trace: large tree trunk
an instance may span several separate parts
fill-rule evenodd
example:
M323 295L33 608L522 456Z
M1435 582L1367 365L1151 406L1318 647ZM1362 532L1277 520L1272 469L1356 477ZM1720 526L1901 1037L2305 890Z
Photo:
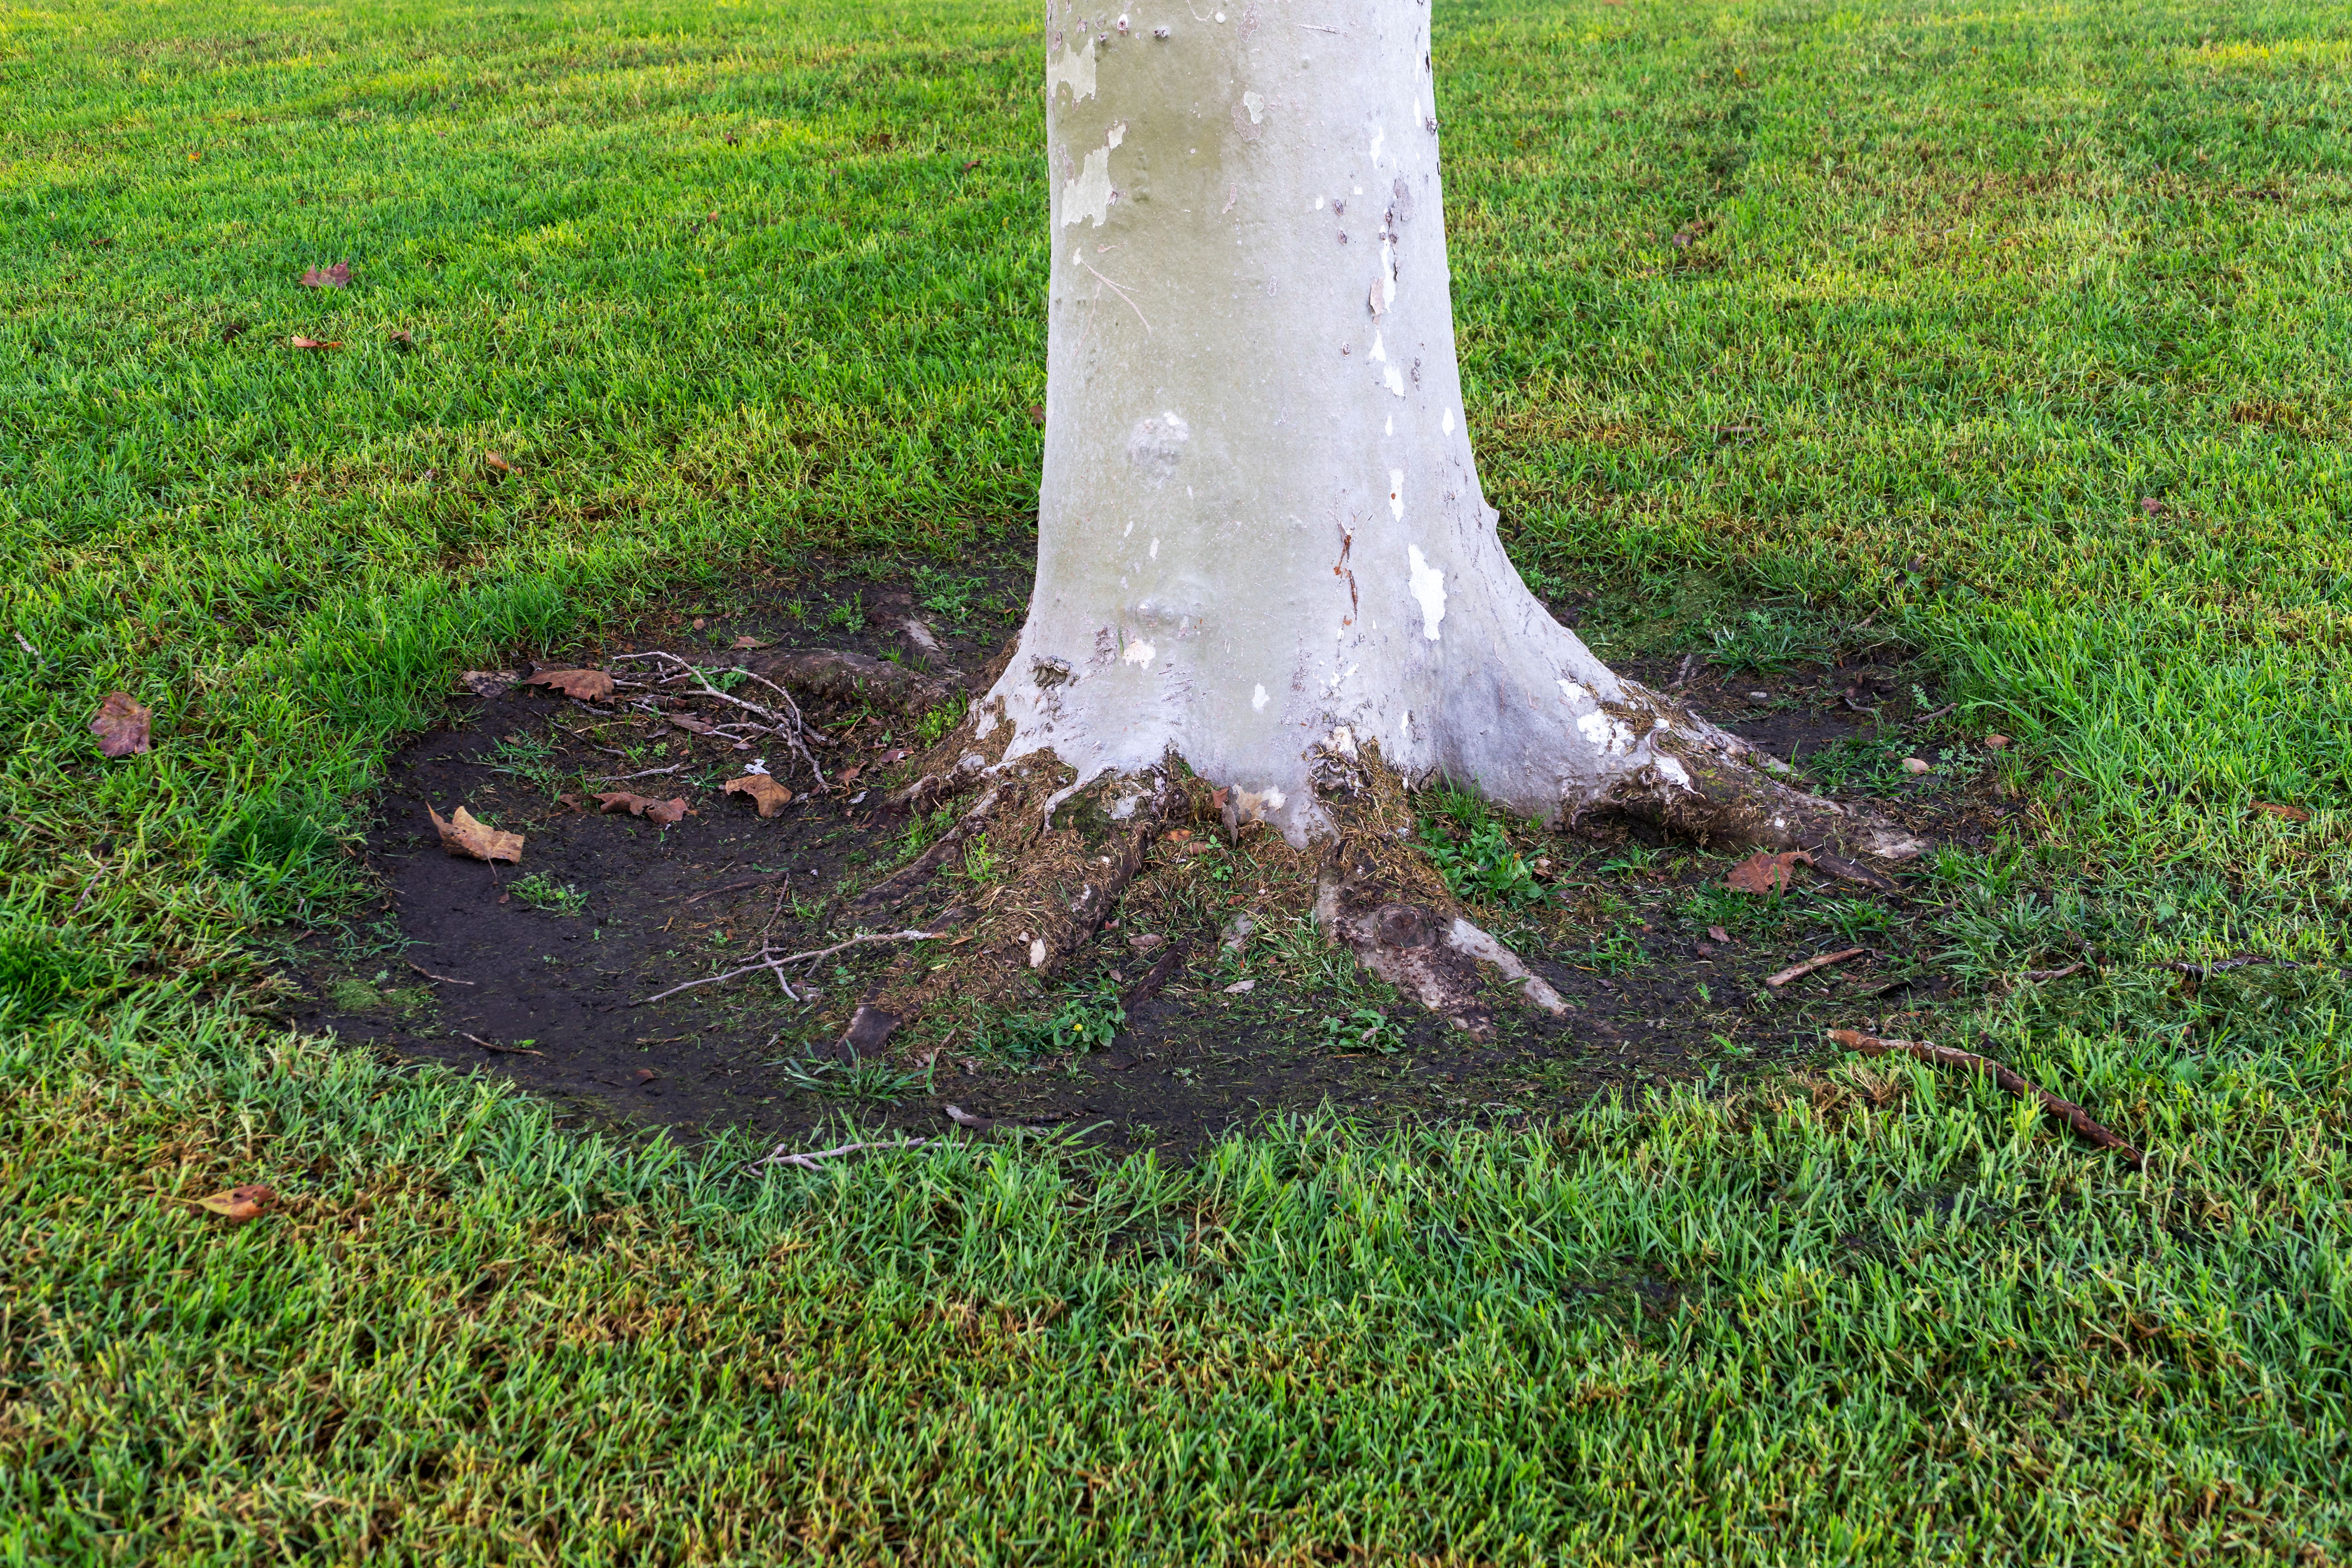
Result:
M1180 2L1087 17L1049 0L1047 81L1052 245L1048 383L1036 589L1017 653L989 696L1013 731L1007 757L1050 750L1085 779L1153 767L1171 752L1233 793L1239 812L1301 844L1328 826L1308 776L1318 745L1370 742L1407 777L1437 773L1545 822L1601 802L1750 842L1793 842L1805 836L1785 804L1748 784L1745 745L1610 671L1528 592L1504 553L1476 476L1455 364L1426 0L1241 0L1204 19Z

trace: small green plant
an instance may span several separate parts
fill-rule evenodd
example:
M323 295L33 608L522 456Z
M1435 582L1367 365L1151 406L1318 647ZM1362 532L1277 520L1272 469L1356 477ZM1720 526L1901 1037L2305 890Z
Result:
M936 743L952 731L964 716L967 703L961 699L957 699L926 712L918 721L914 738L920 745L928 746Z
M1739 623L1715 628L1710 634L1714 647L1712 661L1722 669L1772 674L1827 658L1828 639L1817 624L1786 608L1749 610Z
M557 746L541 737L515 732L501 737L486 760L491 771L524 779L537 788L552 792L557 786L557 773L554 765Z
M974 594L982 585L982 579L930 567L919 565L913 568L917 601L921 607L960 622L970 618Z
M1629 837L1600 868L1603 874L1615 875L1624 874L1647 875L1664 859L1664 851Z
M861 593L842 603L835 605L827 614L825 624L840 627L853 634L863 632L867 623Z
M1405 1047L1403 1031L1382 1012L1368 1007L1358 1007L1343 1017L1327 1015L1319 1025L1328 1045L1344 1051L1370 1050L1381 1055L1394 1055Z
M902 1070L879 1058L855 1058L845 1062L811 1056L772 1062L782 1080L797 1091L864 1103L887 1104L898 1100L920 1083L928 1084L929 1069Z
M991 845L985 832L973 835L965 844L961 866L958 869L958 874L965 880L976 886L993 882L1002 870L1000 852Z
M1849 942L1856 942L1866 937L1884 934L1893 927L1894 918L1886 909L1861 899L1846 898L1826 900L1818 910L1820 917L1833 931Z
M937 811L927 814L919 809L912 813L902 836L900 848L903 856L911 857L920 852L947 832L956 819L953 806L943 806Z
M1622 929L1608 933L1572 961L1580 967L1604 973L1620 973L1629 972L1648 962L1649 955L1634 938Z
M1083 989L1074 988L1066 994L1064 1004L1051 1022L1053 1042L1061 1048L1078 1051L1108 1047L1126 1018L1116 984L1105 979Z
M555 883L543 873L534 872L511 881L507 889L510 895L534 909L563 916L577 916L584 913L587 896L574 885Z
M1506 829L1477 796L1449 789L1441 794L1434 811L1420 822L1419 837L1424 851L1456 898L1514 908L1540 900L1544 893L1522 858L1511 845Z

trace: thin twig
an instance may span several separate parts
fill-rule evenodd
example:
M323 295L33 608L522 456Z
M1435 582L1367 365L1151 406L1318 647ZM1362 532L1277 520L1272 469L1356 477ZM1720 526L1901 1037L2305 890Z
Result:
M680 901L682 905L691 904L707 898L772 885L780 880L789 880L791 874L789 868L769 875L726 884L687 898Z
M783 967L789 964L823 959L861 945L881 942L940 940L942 933L910 930L883 933L863 933L824 948L789 955L773 956L770 948L762 947L761 961L720 974L690 981L629 1005L633 1006L646 1005L688 989L728 980L762 969L774 971L787 995L799 1000L784 981Z
M463 1031L455 1031L462 1037L487 1050L497 1053L542 1057L546 1054L539 1050L494 1043Z
M688 763L681 763L666 767L651 768L623 775L608 775L599 778L596 782L621 782L655 775L671 774L680 772Z
M1852 1030L1829 1030L1829 1037L1835 1043L1868 1055L1906 1054L1931 1063L1965 1067L1990 1076L2008 1093L2038 1100L2044 1109L2064 1120L2073 1130L2097 1147L2122 1152L2137 1167L2146 1163L2142 1152L2092 1118L2082 1108L2032 1083L2010 1068L1975 1053L1918 1041L1883 1038Z
M1910 728L1920 726L1954 711L1958 705L1956 700L1907 721L1904 727Z
M2061 968L2049 970L2028 970L2020 973L2016 979L2030 982L2047 982L2068 978L2083 971L2086 966L2084 963L2079 961Z
M425 969L411 961L404 961L409 968L430 980L442 983L472 986L477 983L437 974Z
M1868 952L1867 947L1856 947L1822 955L1792 965L1767 977L1764 983L1769 986L1778 988L1812 973Z
M756 1174L767 1166L786 1165L812 1171L819 1170L819 1162L870 1150L905 1150L921 1147L933 1141L929 1139L912 1139L895 1142L856 1142L821 1151L806 1152L790 1152L785 1145L779 1144L767 1157L746 1164L742 1169L746 1174Z

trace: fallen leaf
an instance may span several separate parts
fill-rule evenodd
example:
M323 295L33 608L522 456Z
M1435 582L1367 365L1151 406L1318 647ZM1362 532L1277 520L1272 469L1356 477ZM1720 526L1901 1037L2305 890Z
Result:
M1144 952L1158 948L1165 942L1165 936L1154 933L1144 933L1131 936L1127 940L1130 948L1139 952Z
M1796 864L1813 865L1813 857L1803 849L1779 853L1759 852L1732 869L1726 879L1726 885L1732 889L1760 895L1779 892L1789 885Z
M640 1086L658 1079L661 1075L654 1069L647 1068L641 1068L635 1072L635 1079Z
M93 238L90 243L93 248L102 249L110 247L114 243L111 237Z
M1246 994L1254 990L1255 983L1255 979L1246 979L1233 984L1223 988L1225 994Z
M1028 411L1030 420L1034 426L1043 428L1045 422L1045 411L1043 405L1031 405Z
M487 861L503 860L519 865L524 839L522 835L495 829L478 821L462 805L456 809L451 818L446 821L428 805L428 815L436 828L444 847L450 853Z
M584 814L586 809L583 797L576 794L565 793L558 795L556 804L560 811L567 811Z
M1712 958L1717 950L1713 944L1703 942L1694 943L1694 951L1697 956L1704 958Z
M1932 771L1931 764L1921 759L1915 757L1904 759L1901 766L1906 773L1915 775L1925 774Z
M88 728L98 738L100 753L109 758L120 758L149 752L152 710L120 690L109 693Z
M289 338L289 345L296 350L326 350L338 349L342 346L341 341L321 341L297 335Z
M1192 837L1191 829L1178 828L1166 833L1163 837L1166 841L1172 846L1181 846Z
M412 331L405 329L393 330L389 335L389 341L396 349L406 350L414 347L414 336Z
M2006 748L2011 742L2011 738L2000 733L1988 733L1985 738L1985 743L1989 749L1997 751Z
M794 798L793 793L769 774L761 773L745 774L727 782L723 787L724 792L742 795L755 802L761 817L773 817Z
M836 784L845 787L863 771L863 764L853 764L837 775Z
M276 1199L274 1190L265 1184L241 1184L222 1192L195 1200L198 1205L235 1224L242 1224L260 1216Z
M968 173L980 165L982 160L975 158L964 163L960 172Z
M458 691L484 698L496 698L504 696L513 688L519 677L512 670L467 670L458 677L457 686Z
M706 722L683 714L672 714L667 716L673 726L697 735L709 735L714 732L713 727Z
M1231 786L1223 786L1212 791L1211 801L1213 807L1221 812L1225 807Z
M734 638L730 647L740 650L757 649L771 646L771 640L759 637L750 634L742 634Z
M512 464L500 454L495 451L488 451L485 455L485 463L491 469L499 474L507 474L512 471Z
M2252 806L2254 811L2284 819L2287 821L2299 823L2310 820L2310 812L2289 805L2258 802L2254 802Z
M593 795L604 814L625 812L634 816L640 816L663 826L677 825L690 809L685 797L673 797L665 801L630 792L621 791L597 794Z
M909 753L906 748L894 748L879 756L877 765L887 766L892 765L903 760Z
M1710 939L1718 944L1728 944L1731 940L1725 929L1719 926L1710 926L1707 933Z
M614 689L612 676L601 670L571 668L540 671L530 678L523 684L550 687L571 698L587 700L602 700L609 698Z
M299 279L300 286L314 289L331 288L342 289L349 287L351 273L350 263L345 259L322 269L314 268L306 270Z
M698 631L705 629L707 625L706 617L697 616L691 621L691 628Z

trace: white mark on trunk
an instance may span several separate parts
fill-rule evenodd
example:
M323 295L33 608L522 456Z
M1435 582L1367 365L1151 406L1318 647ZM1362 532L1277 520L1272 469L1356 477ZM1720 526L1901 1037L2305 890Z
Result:
M1269 700L1269 695L1263 684L1255 684L1252 702L1253 710L1262 711Z
M1385 129L1377 125L1372 128L1370 143L1370 160L1376 168L1381 164L1385 144Z
M1385 422L1384 435L1391 437L1394 436L1394 423L1393 416L1390 416Z
M1148 668L1156 657L1156 648L1150 641L1139 638L1130 642L1122 655L1123 660Z
M1382 267L1380 284L1383 308L1392 303L1396 294L1396 265L1393 243L1383 239L1381 254Z
M1097 77L1093 38L1082 29L1076 30L1061 61L1048 60L1046 81L1049 101L1058 85L1067 83L1073 91L1073 103L1096 96Z
M1163 483L1172 475L1181 457L1181 447L1190 441L1189 423L1172 409L1155 418L1141 419L1132 430L1127 447L1127 459L1154 485Z
M1608 756L1629 751L1634 736L1631 727L1622 721L1611 719L1607 714L1598 711L1580 716L1577 721L1577 728L1584 738Z
M1156 561L1160 542L1157 537L1151 541L1149 552L1150 559Z
M1324 197L1318 194L1312 205L1312 210L1320 211L1324 206Z
M1251 123L1255 125L1262 122L1265 100L1263 96L1255 91L1247 91L1243 95L1242 102L1248 114Z
M1440 624L1444 616L1446 595L1443 571L1430 566L1419 545L1411 545L1408 552L1411 592L1422 607L1424 637L1428 640L1441 640Z
M1391 365L1384 370L1384 382L1390 391L1395 395L1401 398L1407 395L1402 373L1397 367Z
M1108 163L1110 152L1123 142L1124 122L1112 125L1105 146L1087 153L1080 174L1066 184L1064 195L1065 214L1063 223L1068 227L1089 216L1095 227L1103 225L1113 195Z
M1385 362L1386 358L1382 335L1376 330L1375 342L1368 357L1373 362Z
M1410 744L1412 717L1410 710L1406 710L1402 714L1400 723L1400 735L1402 742Z
M1402 469L1391 469L1391 489L1389 500L1393 516L1401 521L1403 514L1403 505L1402 494L1404 475ZM1414 557L1417 562L1420 558L1418 548L1414 547Z
M1441 424L1442 433L1450 436L1454 429L1455 421L1454 412L1449 407L1443 415Z

